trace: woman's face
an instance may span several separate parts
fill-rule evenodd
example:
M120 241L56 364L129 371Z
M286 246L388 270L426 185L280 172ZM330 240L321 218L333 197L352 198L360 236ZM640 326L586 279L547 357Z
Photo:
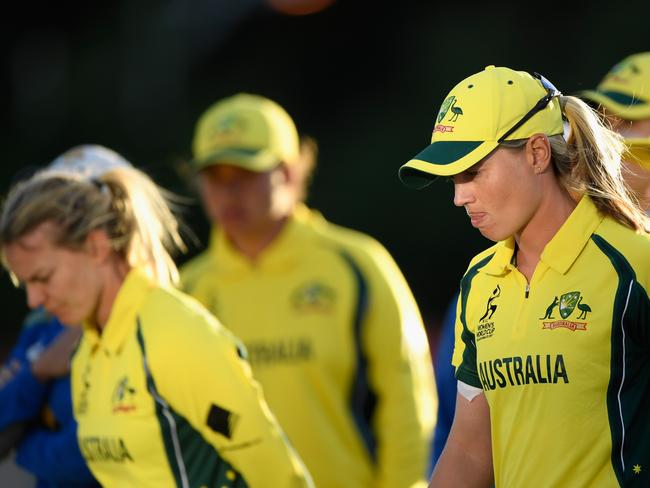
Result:
M4 251L6 260L10 269L25 288L29 307L34 308L41 306L54 315L63 323L69 325L77 325L86 319L94 317L101 293L101 282L97 262L86 250L73 250L55 245L52 241L56 225L51 222L45 222L15 242L5 246Z
M502 240L521 232L531 220L541 201L541 188L531 165L526 163L525 149L516 149L498 148L485 159L461 173L454 176L454 204L465 208L472 225L478 229L482 235L493 241Z
M210 220L218 224L230 237L247 237L263 234L279 220L285 217L288 211L286 199L289 190L285 172L281 167L265 172L254 172L233 165L219 164L207 167L199 174L199 188L205 210Z

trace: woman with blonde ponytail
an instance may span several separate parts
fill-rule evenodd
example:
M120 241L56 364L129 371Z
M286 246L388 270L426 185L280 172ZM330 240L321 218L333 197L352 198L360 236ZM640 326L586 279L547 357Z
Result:
M58 163L13 186L6 198L0 218L0 242L3 260L14 279L25 287L30 308L42 307L66 324L83 324L83 334L73 358L71 377L74 414L78 424L78 443L84 459L102 486L175 486L282 487L311 486L310 478L270 412L244 358L239 342L194 300L174 289L178 273L170 253L185 248L165 193L148 176L127 164L99 173L86 174L66 169L66 163L84 157L98 157L97 151L83 156L84 147L71 150Z
M465 209L472 225L496 244L474 257L461 281L456 316L456 339L453 357L458 387L455 416L448 440L434 471L430 486L542 486L650 486L650 452L647 441L650 431L647 409L650 399L650 243L648 218L621 176L621 158L626 148L621 137L603 125L597 113L578 98L563 95L542 75L490 66L455 85L438 111L430 145L400 168L399 176L406 185L422 189L440 174L454 179L454 204Z

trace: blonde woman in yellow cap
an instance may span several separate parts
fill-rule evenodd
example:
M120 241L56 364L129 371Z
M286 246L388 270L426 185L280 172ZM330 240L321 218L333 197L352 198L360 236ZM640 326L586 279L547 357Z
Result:
M303 203L316 154L313 142L300 142L296 126L286 111L275 102L254 94L238 94L211 105L197 123L194 142L194 165L205 210L214 227L209 248L182 269L183 288L207 306L245 343L253 372L263 387L268 403L320 488L392 488L424 486L436 405L431 359L420 314L404 277L385 248L369 236L331 224Z
M451 177L454 184L454 204L465 209L471 224L496 244L473 258L461 282L456 322L456 344L453 357L458 385L455 417L449 438L431 479L431 487L470 486L537 487L602 486L650 486L650 418L646 409L650 401L650 245L647 216L632 197L621 176L621 156L625 148L620 136L603 126L596 112L576 97L562 95L544 77L502 67L490 66L458 83L445 99L433 125L432 144L400 168L400 177L406 184L422 188L439 175ZM563 118L570 128L567 140L563 135Z
M3 205L0 220L0 244L3 260L14 278L25 287L30 308L42 307L65 324L83 324L83 335L73 357L71 374L72 398L79 447L84 460L102 486L117 487L310 487L314 484L270 412L246 362L242 360L240 343L202 305L172 288L178 274L169 252L184 246L164 193L148 176L126 163L106 169L102 161L112 154L107 149L82 147L67 152L58 164L14 185Z
M628 56L613 67L601 82L596 89L582 92L578 94L591 103L597 104L613 128L623 136L629 151L624 157L625 162L624 177L639 199L646 211L650 213L650 52L642 52Z

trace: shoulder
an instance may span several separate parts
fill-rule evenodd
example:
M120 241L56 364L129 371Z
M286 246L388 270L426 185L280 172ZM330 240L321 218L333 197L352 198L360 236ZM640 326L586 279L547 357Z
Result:
M463 279L471 279L481 269L488 264L496 252L501 243L495 243L495 244L474 256L471 260L465 272Z
M638 233L610 218L605 218L602 223L592 237L592 241L596 244L602 253L606 255L614 267L629 266L639 282L646 286L650 286L650 235L646 233Z
M166 349L172 348L176 350L183 348L189 350L203 341L222 340L232 342L232 338L216 317L209 312L198 300L178 290L171 288L155 287L148 294L139 312L140 326L144 338L148 342L152 342Z
M384 245L375 238L363 232L332 223L322 218L311 226L313 237L318 247L337 253L346 259L351 261L362 270L369 272L390 265L394 265L394 260Z
M215 261L212 254L209 249L207 249L185 263L180 269L180 276L181 288L184 290L192 290L205 274L206 276L206 271L215 265Z

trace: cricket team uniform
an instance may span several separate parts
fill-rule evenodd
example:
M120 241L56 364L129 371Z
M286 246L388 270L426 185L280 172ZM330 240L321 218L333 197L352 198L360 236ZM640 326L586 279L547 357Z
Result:
M215 229L208 249L184 267L182 274L183 289L207 306L246 346L255 378L260 382L269 405L312 475L317 486L324 488L389 487L424 486L437 402L427 340L417 306L400 270L385 249L371 237L330 224L319 213L300 206L277 238L256 262L250 262L234 249L221 231Z
M639 234L600 214L590 198L583 197L569 218L545 248L529 284L513 263L515 244L513 238L498 243L473 259L461 283L456 329L456 344L453 361L459 380L484 390L490 409L493 458L496 486L577 487L650 486L650 302L647 294L650 284L650 238L645 234Z
M87 324L82 339L73 359L72 378L73 406L78 425L78 438L81 451L90 469L103 486L132 487L297 487L312 486L301 462L286 440L262 397L259 385L253 380L239 344L197 301L176 291L162 288L150 281L142 271L136 269L129 272L116 298L108 322L100 335Z

